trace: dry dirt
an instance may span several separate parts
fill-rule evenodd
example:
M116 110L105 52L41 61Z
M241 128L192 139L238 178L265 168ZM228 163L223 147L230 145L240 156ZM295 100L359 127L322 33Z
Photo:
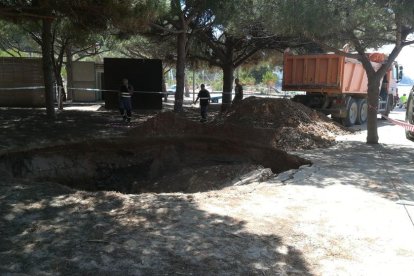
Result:
M196 116L190 112L183 116L170 112L163 113L151 118L141 126L131 130L131 135L138 135L143 134L157 136L183 136L218 137L222 139L235 142L243 141L288 151L332 146L335 142L336 135L348 134L353 131L332 121L324 115L298 103L285 99L272 99L248 97L225 113L214 113L215 116L206 123L200 124L195 120Z
M330 146L334 144L336 135L348 133L350 130L345 128L329 119L323 114L302 105L286 99L272 99L249 97L233 108L227 113L222 116L217 117L217 121L221 123L226 127L229 125L234 125L248 129L255 128L259 128L271 131L271 144L275 147L280 149L289 150L307 149Z
M293 176L288 174L286 179L281 179L253 162L209 164L205 166L184 167L176 174L160 175L154 186L178 186L187 181L186 192L126 194L110 191L91 192L74 190L53 181L37 181L27 178L2 177L0 181L0 274L5 275L276 275L365 275L351 273L352 269L339 270L334 263L338 261L341 268L358 264L358 256L351 253L358 242L333 232L329 221L320 221L318 212L311 213L314 219L304 218L308 205L319 203L307 195L299 196L301 187L284 186ZM60 113L57 122L52 124L41 121L41 110L2 110L2 130L14 130L6 133L2 131L2 160L8 160L23 149L30 155L30 149L87 141L92 144L97 139L119 143L142 139L172 139L178 137L186 139L216 139L224 144L244 148L257 147L268 151L317 148L334 145L335 135L345 134L346 130L317 113L299 104L284 100L248 98L225 114L212 110L209 121L203 124L198 122L198 110L187 110L182 116L171 112L136 114L131 125L120 124L116 112L106 111L80 113L75 111ZM398 254L411 258L411 252L402 246ZM330 234L326 238L318 227ZM364 240L362 245L370 245L369 241Z

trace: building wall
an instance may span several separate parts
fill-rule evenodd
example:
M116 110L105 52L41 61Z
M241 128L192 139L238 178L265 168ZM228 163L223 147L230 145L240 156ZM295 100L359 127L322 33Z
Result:
M34 88L44 86L43 78L42 63L40 58L24 58L4 57L0 59L0 106L9 107L39 107L45 105L44 88ZM13 88L13 90L9 90L6 88Z
M73 62L73 88L72 93L73 97L72 98L74 102L93 102L97 101L101 99L101 91L88 91L80 89L75 88L83 88L95 89L100 87L97 87L96 72L96 66L94 62Z

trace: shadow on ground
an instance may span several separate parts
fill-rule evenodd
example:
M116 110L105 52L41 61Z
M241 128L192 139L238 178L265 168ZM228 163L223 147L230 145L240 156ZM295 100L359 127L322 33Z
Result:
M230 217L207 213L197 208L190 195L170 194L144 194L139 196L125 195L112 192L101 192L97 193L77 192L53 183L26 183L16 181L12 183L0 183L0 274L15 273L25 273L31 275L177 275L273 275L281 273L304 275L311 275L308 266L299 250L288 246L284 246L281 237L274 235L256 235L244 231L244 222L235 220Z
M30 148L42 146L46 145L61 144L73 141L82 141L93 138L116 137L120 136L126 133L128 129L122 122L117 110L91 111L67 110L63 112L57 112L57 120L51 121L46 118L44 109L26 108L0 108L0 151L7 150ZM142 111L134 114L134 124L138 124L152 116L158 113Z
M313 161L315 166L302 169L294 175L294 179L288 183L303 185L301 184L316 186L322 188L336 184L351 185L369 192L375 193L386 199L393 200L403 199L406 200L414 200L414 186L412 185L414 177L414 153L411 147L392 145L370 145L360 142L340 142L335 147L328 149L321 149L304 152L300 155Z

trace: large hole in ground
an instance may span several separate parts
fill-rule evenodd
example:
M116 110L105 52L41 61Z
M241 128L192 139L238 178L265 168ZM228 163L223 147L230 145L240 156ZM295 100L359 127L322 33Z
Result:
M92 191L104 190L109 191L116 191L124 193L160 192L184 192L191 193L223 188L239 182L241 177L263 168L268 168L275 173L297 168L311 162L296 156L290 155L283 151L272 148L238 143L209 138L199 138L172 137L168 138L157 138L137 140L127 139L121 139L117 141L96 141L87 143L67 145L16 153L1 157L0 164L0 170L8 171L11 177L22 177L45 181L52 181L78 189Z

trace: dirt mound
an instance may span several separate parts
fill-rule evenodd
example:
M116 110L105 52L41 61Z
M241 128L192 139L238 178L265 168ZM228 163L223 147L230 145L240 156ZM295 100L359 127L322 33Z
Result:
M230 142L259 145L286 150L308 149L329 146L333 144L336 136L348 132L345 128L334 122L324 115L301 104L284 99L268 99L248 97L229 111L218 115L212 121L203 124L193 121L173 112L166 112L150 119L137 129L132 130L132 135L143 135L168 136L183 136L216 137Z
M275 128L291 127L300 129L306 126L322 126L323 124L324 129L336 134L341 134L347 131L345 128L329 119L323 114L307 107L300 103L298 103L285 99L267 99L263 98L249 97L244 100L239 104L235 106L228 112L217 118L216 122L221 122L225 124L235 124L240 126L270 128L277 129Z
M233 106L231 110L216 119L217 123L222 124L228 127L229 124L238 126L238 127L271 129L273 134L273 139L272 144L279 148L291 150L300 149L306 149L329 146L335 141L335 135L344 134L349 131L342 126L334 122L321 113L307 107L302 104L285 99L273 99L250 97L242 101L239 105Z
M331 121L324 116L324 115L301 104L285 99L272 99L264 98L250 97L245 99L239 104L232 106L231 110L218 118L218 121L224 121L225 123L229 123L254 127L270 127L274 128L291 126L292 127L296 127L302 124L310 124L316 121Z

